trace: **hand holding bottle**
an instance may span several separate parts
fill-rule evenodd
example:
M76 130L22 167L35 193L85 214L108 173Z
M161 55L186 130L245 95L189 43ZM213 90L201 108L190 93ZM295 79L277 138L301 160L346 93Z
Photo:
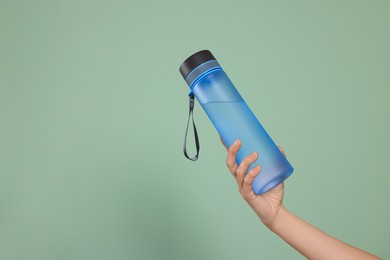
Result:
M282 202L284 191L284 184L283 182L274 188L261 195L255 194L252 188L252 184L256 176L261 174L261 166L258 165L248 171L249 166L257 160L260 155L254 152L243 159L239 165L236 163L236 155L242 144L240 140L236 140L228 149L221 137L221 140L228 152L226 163L237 183L239 192L245 200L255 212L263 223L273 232L307 258L312 259L379 259L378 257L360 249L352 246L331 236L308 223L293 214L286 209ZM285 155L283 149L279 147L280 151Z
M241 195L255 212L263 223L269 227L276 218L283 207L282 201L284 193L284 184L283 182L274 188L261 195L255 194L252 188L252 184L255 178L261 171L261 166L257 165L246 174L249 166L256 161L259 155L256 151L244 158L239 166L236 162L236 155L242 144L240 140L236 140L230 148L227 148L222 139L221 140L228 152L226 164L236 181L238 186L238 189ZM279 147L280 151L285 155L283 148Z

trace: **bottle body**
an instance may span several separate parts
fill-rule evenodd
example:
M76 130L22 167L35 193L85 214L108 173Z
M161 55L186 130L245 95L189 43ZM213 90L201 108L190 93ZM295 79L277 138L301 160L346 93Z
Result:
M259 164L262 168L261 173L255 179L252 186L255 194L262 194L278 185L292 174L293 168L275 144L248 106L226 74L221 68L217 69L209 69L199 74L197 78L191 86L193 93L228 147L237 139L242 140L242 146L237 155L236 160L238 164L248 155L257 150L259 155L258 159L249 167L248 171Z

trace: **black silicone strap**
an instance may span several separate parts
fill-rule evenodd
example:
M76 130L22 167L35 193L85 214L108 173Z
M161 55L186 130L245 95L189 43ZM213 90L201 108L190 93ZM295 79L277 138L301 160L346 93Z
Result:
M194 96L195 95L191 94L189 96L189 113L186 130L185 133L183 149L184 154L186 158L192 161L196 161L198 159L200 148L199 140L197 130L194 121L193 112L195 99L194 101ZM192 157L189 157L188 155L186 146L187 140L188 129L191 117L192 117L192 121L194 133L196 149L196 155Z

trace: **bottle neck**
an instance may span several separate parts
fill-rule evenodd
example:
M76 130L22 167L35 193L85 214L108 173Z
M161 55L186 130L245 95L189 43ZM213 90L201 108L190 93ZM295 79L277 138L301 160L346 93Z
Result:
M222 70L221 66L219 64L216 60L210 60L200 65L193 70L188 75L185 80L190 88L190 92L189 95L193 94L192 93L193 88L200 79L209 74L217 70Z

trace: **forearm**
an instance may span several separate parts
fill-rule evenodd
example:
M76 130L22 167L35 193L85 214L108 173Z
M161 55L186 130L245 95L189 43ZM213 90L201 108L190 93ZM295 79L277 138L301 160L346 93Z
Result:
M269 228L271 230L307 258L312 259L355 259L353 260L362 259L380 259L375 256L364 251L349 245L329 235L313 226L291 213L287 209L283 208L280 211L278 216Z

